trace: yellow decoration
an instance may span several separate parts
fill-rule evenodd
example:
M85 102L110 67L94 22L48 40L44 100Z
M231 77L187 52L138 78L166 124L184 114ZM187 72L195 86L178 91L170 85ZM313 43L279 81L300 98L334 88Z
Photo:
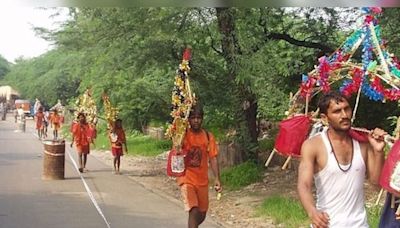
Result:
M182 141L187 129L188 125L188 117L192 106L194 102L194 97L191 93L189 82L188 73L190 71L189 62L188 60L183 60L179 66L179 69L176 76L175 75L174 89L171 97L173 109L170 114L173 119L173 121L168 128L166 132L167 136L172 139L173 147L179 150L181 147Z

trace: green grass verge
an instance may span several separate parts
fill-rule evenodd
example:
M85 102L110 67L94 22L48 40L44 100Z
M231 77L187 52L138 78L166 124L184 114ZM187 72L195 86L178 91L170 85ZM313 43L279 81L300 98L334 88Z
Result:
M172 145L170 140L159 140L151 138L151 137L139 134L134 134L127 136L128 155L155 156L165 151L170 149ZM95 143L95 148L103 150L110 150L110 143L106 134L98 134Z
M228 169L222 170L221 175L221 180L224 186L225 187L230 190L235 190L261 180L262 174L262 169L259 167L254 163L250 161L245 162L239 165Z
M382 206L379 205L375 206L367 207L368 221L370 227L378 227Z

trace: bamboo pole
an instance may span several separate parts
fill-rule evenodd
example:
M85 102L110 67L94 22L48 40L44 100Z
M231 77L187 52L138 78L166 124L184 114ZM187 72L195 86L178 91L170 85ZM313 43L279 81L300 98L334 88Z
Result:
M378 205L383 194L384 190L382 187L378 195L377 199L375 203L375 207L376 206Z
M355 106L353 111L353 115L351 119L351 123L353 123L355 119L356 113L358 108L360 97L362 87L362 83L361 83L359 88L358 91L357 95L356 100Z
M269 165L273 157L276 152L276 149L274 148L268 158L266 162L265 163L265 164L266 169Z
M282 170L286 170L292 158L291 154L286 160L283 166L282 165Z
M384 57L378 40L376 35L375 28L372 22L370 22L369 25L369 27L371 31L372 39L374 43L376 48L377 54L379 57L383 68L385 73L385 76L381 76L381 80L382 79L386 82L394 87L394 88L399 89L396 85L392 85L391 80L390 72L389 71L386 61Z

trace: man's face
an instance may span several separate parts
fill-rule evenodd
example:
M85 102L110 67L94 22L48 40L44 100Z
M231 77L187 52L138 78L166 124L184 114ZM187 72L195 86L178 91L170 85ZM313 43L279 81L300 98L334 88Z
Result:
M79 118L79 122L83 124L87 121L86 120L84 115L80 115Z
M119 127L120 129L122 125L121 121L116 121L114 125L116 129L117 128L118 129Z
M191 127L194 131L197 131L201 129L202 122L203 120L203 116L199 113L194 113L189 116L189 123Z
M338 131L346 131L350 130L351 126L351 120L352 112L351 108L349 104L346 100L339 101L331 100L326 114L321 114L322 118L326 120L329 124L329 126Z

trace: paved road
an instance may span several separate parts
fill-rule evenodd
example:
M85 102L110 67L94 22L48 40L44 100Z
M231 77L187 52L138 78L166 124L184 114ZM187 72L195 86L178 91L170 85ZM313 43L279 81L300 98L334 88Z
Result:
M186 215L181 206L165 197L145 189L138 183L124 175L113 175L110 168L92 156L88 156L88 172L81 175L76 169L74 164L77 160L76 153L67 146L65 160L65 180L42 180L43 166L43 146L36 136L33 127L33 120L27 120L26 132L16 132L17 126L9 114L6 121L0 121L0 228L91 228L111 227L116 228L136 228L169 227L173 228L186 227ZM209 217L201 227L219 227Z

